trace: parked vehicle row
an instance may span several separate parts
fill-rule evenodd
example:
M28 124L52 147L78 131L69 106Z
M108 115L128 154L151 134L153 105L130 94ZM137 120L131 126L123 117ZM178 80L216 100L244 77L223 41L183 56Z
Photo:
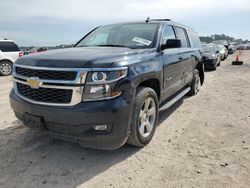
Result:
M24 53L25 55L37 53L46 51L49 49L46 47L41 47L37 48L33 48L30 50L26 49L25 51L24 49Z
M214 41L211 43L203 43L202 46L204 52L203 59L206 71L207 70L216 70L219 65L220 67L221 61L224 61L228 56L230 54L234 53L236 50L235 44L233 43L227 43L227 41Z
M213 43L220 46L222 45L225 46L228 51L229 54L233 54L237 49L238 43L234 42L228 42L224 40L219 40L211 42Z
M246 43L248 44L240 44L237 46L237 50L250 50L250 43Z

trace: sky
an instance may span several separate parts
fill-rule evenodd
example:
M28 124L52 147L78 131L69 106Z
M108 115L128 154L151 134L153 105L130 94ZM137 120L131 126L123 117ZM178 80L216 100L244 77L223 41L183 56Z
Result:
M19 46L44 46L64 44L72 44L76 42L92 29L100 25L108 24L127 21L137 21L144 20L148 17L153 18L169 18L174 21L184 24L193 28L198 32L200 36L206 36L214 34L225 34L237 38L247 39L250 40L250 0L42 0L38 1L34 0L0 0L0 37L4 37L16 41Z

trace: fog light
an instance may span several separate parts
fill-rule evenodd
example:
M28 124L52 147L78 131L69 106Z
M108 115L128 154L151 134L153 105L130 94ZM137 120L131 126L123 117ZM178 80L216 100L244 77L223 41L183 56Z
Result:
M95 129L93 130L100 131L107 131L108 129L108 125L96 125L92 127Z

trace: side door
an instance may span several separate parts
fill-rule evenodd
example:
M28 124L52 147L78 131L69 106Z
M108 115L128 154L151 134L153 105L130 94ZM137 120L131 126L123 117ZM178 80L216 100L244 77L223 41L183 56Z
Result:
M180 71L182 71L181 76L179 79L181 80L181 84L179 85L179 89L181 89L192 81L193 77L193 73L195 61L195 55L194 51L191 47L191 45L187 32L187 30L181 27L176 26L174 27L177 35L177 38L181 40L181 47L180 51L181 55L180 56L182 59L182 67L180 67Z
M162 51L163 61L163 88L164 88L162 98L164 100L170 97L177 92L180 87L182 80L181 82L182 70L182 65L181 65L183 61L182 53L180 49L180 48L169 48ZM176 34L172 25L166 25L163 30L162 38L161 40L161 44L166 44L167 39L176 39Z

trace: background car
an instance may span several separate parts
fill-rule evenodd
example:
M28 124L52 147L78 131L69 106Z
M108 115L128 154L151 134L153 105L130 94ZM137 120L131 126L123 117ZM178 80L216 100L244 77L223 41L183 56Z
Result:
M204 54L203 55L203 59L204 65L206 70L216 70L217 66L220 66L221 59L221 55L217 47L217 45L211 43L209 44L203 44L202 46Z
M16 60L19 57L23 56L23 53L14 41L5 39L0 39L0 75L5 76L11 75L12 73L13 68L13 64Z
M228 56L228 51L225 46L221 45L217 45L218 51L219 51L221 56L221 60L225 60Z
M37 52L43 52L48 50L48 48L46 47L41 47L37 49Z
M227 41L225 40L215 40L217 41L213 41L212 43L218 45L222 45L226 47L228 50L229 46L229 45Z
M237 49L237 44L235 43L230 43L228 48L229 54L233 54Z
M37 53L37 48L31 48L33 49L29 50L29 54L32 54Z

